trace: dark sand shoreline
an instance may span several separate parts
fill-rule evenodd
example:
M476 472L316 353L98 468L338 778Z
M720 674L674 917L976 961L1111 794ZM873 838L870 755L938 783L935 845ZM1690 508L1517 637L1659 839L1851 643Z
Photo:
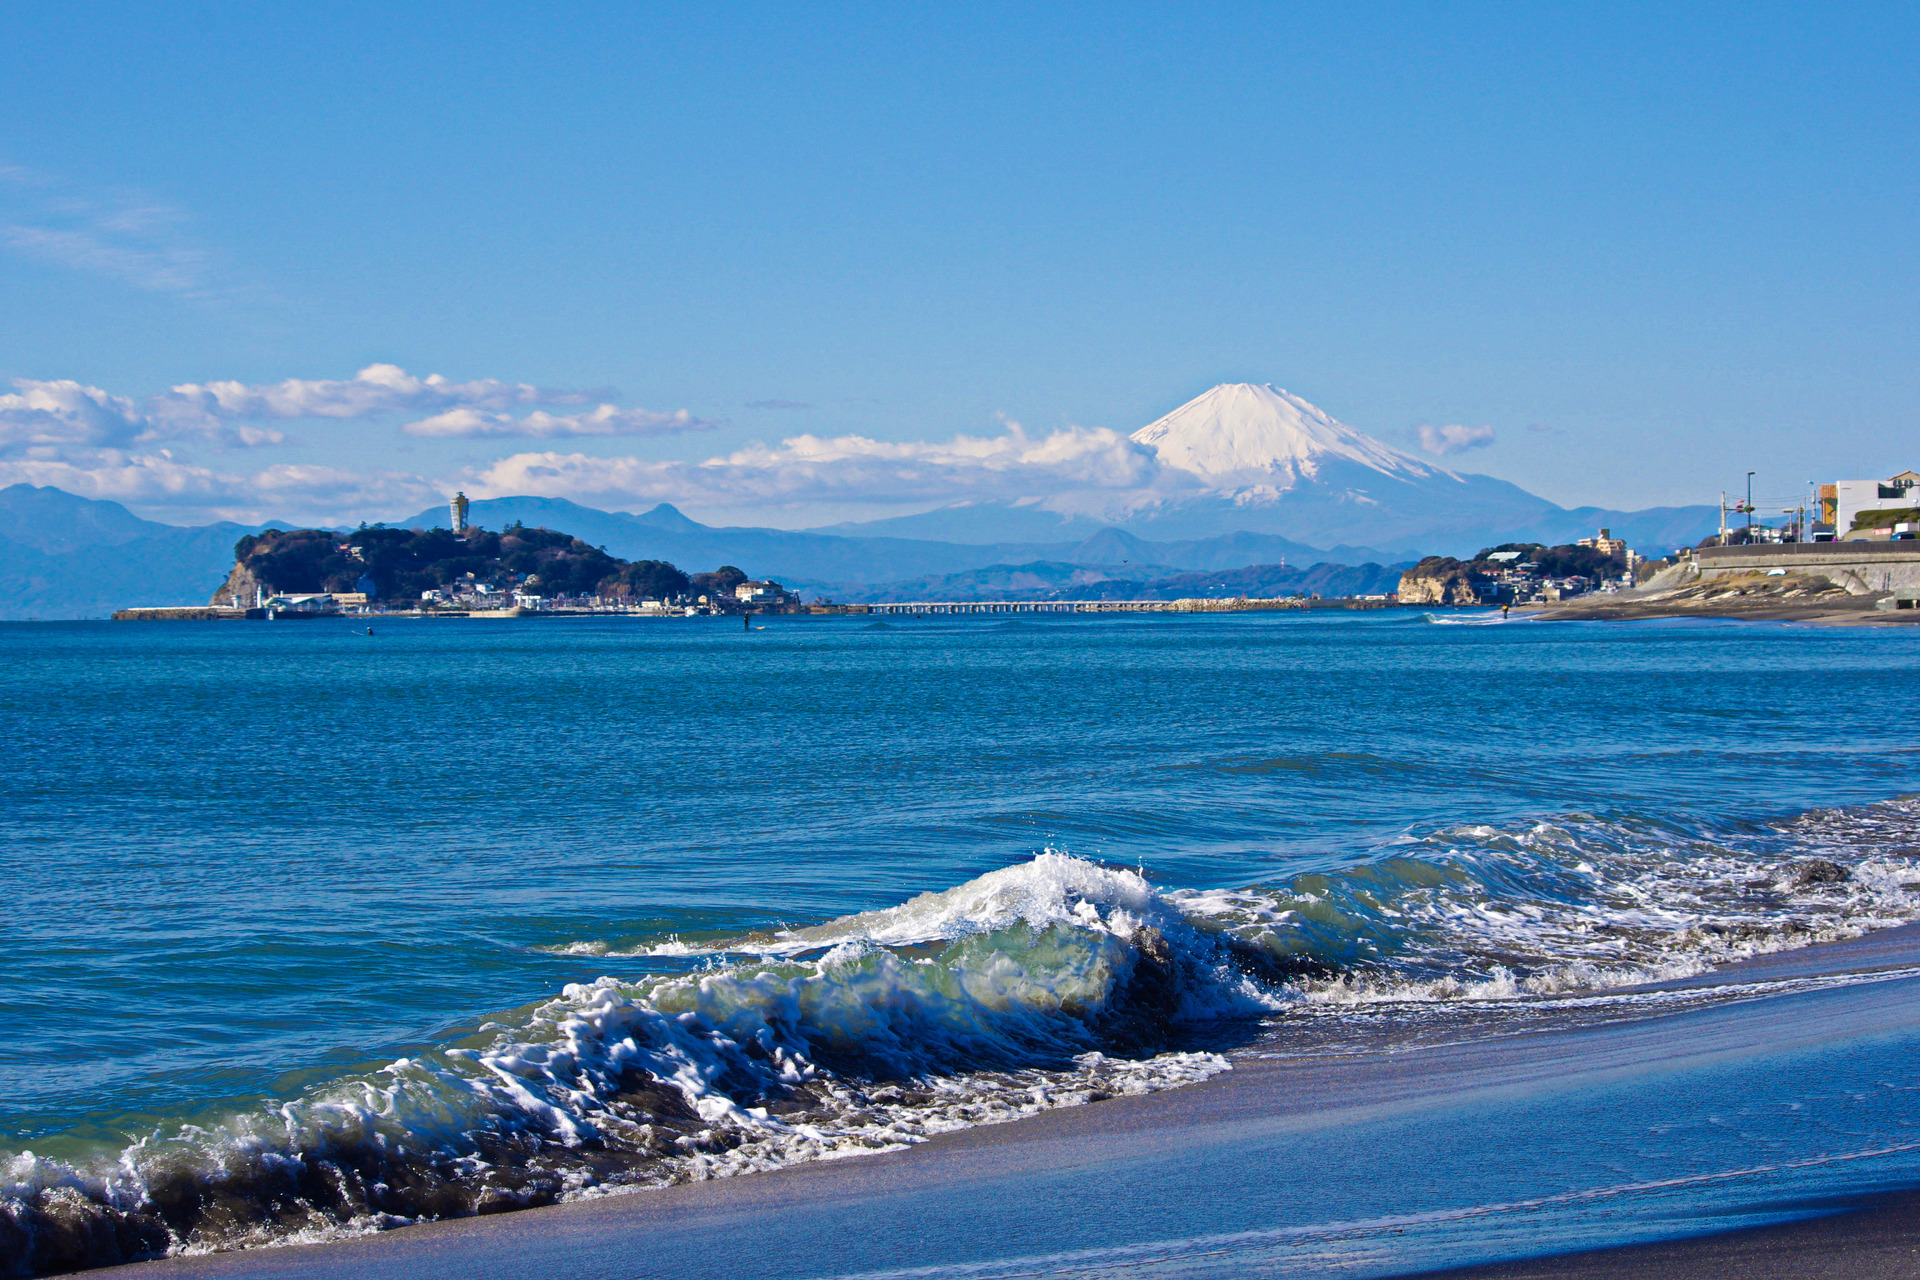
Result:
M1293 1227L1224 1237L1180 1232L1190 1219L1165 1216L1166 1188L1220 1185L1222 1195L1271 1192L1272 1165L1261 1166L1260 1144L1441 1117L1494 1099L1580 1097L1579 1090L1641 1086L1764 1056L1900 1035L1920 1037L1920 977L1909 975L1587 1026L1342 1058L1253 1058L1204 1083L1146 1097L1121 1098L943 1136L907 1151L613 1196L490 1217L429 1223L351 1240L132 1264L106 1273L138 1278L313 1276L416 1280L423 1276L603 1277L804 1277L880 1273L903 1267L938 1276L1286 1274ZM1695 1275L1877 1277L1909 1273L1920 1197L1885 1195L1820 1206L1823 1218L1710 1234L1713 1224L1673 1227L1677 1239L1439 1272L1464 1277ZM1904 926L1858 939L1760 957L1705 975L1639 989L1678 992L1735 982L1779 982L1840 971L1904 971L1920 965L1920 926Z
M1688 1280L1694 1277L1736 1277L1740 1280L1905 1280L1920 1274L1920 1190L1862 1196L1803 1206L1822 1215L1804 1220L1668 1241L1630 1245L1411 1274L1397 1280Z

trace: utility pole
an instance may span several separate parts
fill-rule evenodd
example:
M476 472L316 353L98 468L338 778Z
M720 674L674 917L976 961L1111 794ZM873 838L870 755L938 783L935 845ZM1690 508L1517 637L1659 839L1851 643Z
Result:
M1723 547L1727 545L1727 524L1726 520L1727 510L1726 493L1722 491L1720 499L1720 524L1718 544Z
M1744 507L1747 518L1747 543L1751 544L1753 540L1752 535L1754 507L1752 496L1752 480L1755 473L1750 470L1747 474L1747 493Z

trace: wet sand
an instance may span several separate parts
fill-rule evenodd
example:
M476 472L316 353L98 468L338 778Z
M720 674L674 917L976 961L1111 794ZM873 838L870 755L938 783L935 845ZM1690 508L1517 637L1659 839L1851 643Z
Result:
M1149 1097L1117 1099L940 1137L906 1151L467 1220L426 1224L348 1241L136 1264L106 1274L158 1279L296 1276L413 1280L428 1276L577 1277L811 1277L900 1274L973 1280L1018 1276L1402 1274L1436 1270L1421 1228L1317 1222L1299 1172L1320 1163L1316 1176L1378 1178L1387 1209L1419 1215L1440 1191L1478 1177L1498 1200L1501 1161L1534 1157L1496 1139L1502 1115L1545 1113L1545 1133L1578 1154L1583 1108L1596 1099L1668 1096L1727 1075L1861 1046L1920 1046L1920 926L1783 954L1640 990L1669 993L1678 1012L1347 1057L1251 1057L1206 1083ZM1448 1271L1486 1277L1684 1275L1876 1277L1913 1274L1916 1198L1884 1196L1698 1214L1627 1218L1559 1258ZM1841 970L1901 975L1701 1005L1692 993L1731 982L1777 984ZM1497 1206L1472 1213L1510 1216L1511 1229L1472 1246L1483 1259L1565 1249L1537 1235L1537 1211ZM1592 1250L1637 1235L1701 1238ZM1794 1214L1826 1215L1781 1226L1751 1223Z
M1708 1236L1420 1273L1421 1280L1693 1280L1705 1276L1734 1280L1909 1280L1920 1275L1920 1193L1909 1192L1847 1199L1811 1206L1826 1215L1813 1219Z

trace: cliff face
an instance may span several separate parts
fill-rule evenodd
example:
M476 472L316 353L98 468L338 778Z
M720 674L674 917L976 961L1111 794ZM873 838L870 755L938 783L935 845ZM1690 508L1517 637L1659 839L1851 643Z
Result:
M1446 557L1428 557L1402 574L1398 592L1399 601L1403 604L1470 605L1478 602L1470 571L1460 562Z
M210 603L217 606L251 607L255 604L257 588L271 591L271 584L264 583L255 575L251 566L245 560L236 563L225 582L213 592Z

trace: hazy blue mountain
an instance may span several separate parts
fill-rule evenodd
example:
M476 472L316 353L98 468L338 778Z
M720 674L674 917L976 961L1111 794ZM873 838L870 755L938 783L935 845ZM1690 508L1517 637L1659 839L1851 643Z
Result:
M234 543L251 529L230 523L188 528L158 525L165 532L111 545L96 545L53 554L7 539L0 539L0 619L104 618L117 609L130 606L205 604L232 567Z
M1371 547L1343 545L1319 548L1276 535L1242 531L1181 541L1149 541L1123 529L1106 528L1078 543L1068 559L1081 564L1108 565L1150 563L1188 570L1209 570L1268 564L1309 564L1320 561L1354 564L1395 558Z
M1330 597L1389 593L1397 588L1400 574L1411 563L1347 565L1320 563L1305 567L1270 564L1204 572L1175 572L1164 566L1143 565L1097 568L1069 563L1044 561L1017 565L996 565L962 573L845 588L831 598L844 603L928 601L1086 600L1272 597L1301 593Z
M118 503L82 498L54 488L21 485L0 488L0 620L107 617L115 609L136 605L205 604L232 566L234 542L258 528L231 523L184 527L140 519Z
M1665 508L1626 514L1592 507L1567 510L1537 499L1527 524L1495 530L1456 527L1431 538L1322 548L1277 531L1245 528L1183 538L1181 531L1216 527L1227 515L1174 505L1119 527L1060 520L1051 527L1081 535L1054 541L957 541L702 525L666 503L641 513L607 512L559 498L515 497L475 501L470 512L475 523L496 529L516 520L570 532L625 559L664 559L692 572L728 565L838 599L868 598L876 585L921 593L990 590L991 575L1038 564L1065 565L1114 581L1157 582L1182 575L1272 566L1276 574L1322 563L1350 566L1396 562L1431 552L1465 554L1497 541L1567 542L1604 524L1636 546L1658 551L1698 540L1704 508ZM141 519L116 503L85 499L51 488L16 485L0 490L0 618L100 617L127 605L203 604L231 566L232 544L243 534L266 527L231 523L182 528ZM396 525L428 527L449 523L445 507L434 507ZM991 519L993 504L950 509L951 519ZM1284 588L1334 594L1365 590L1349 583L1335 590L1311 584ZM1473 525L1472 503L1468 500L1457 526ZM893 529L916 527L905 522L877 522Z
M1174 570L1234 567L1257 562L1382 559L1381 554L1366 548L1340 548L1338 555L1278 537L1244 534L1169 544L1149 544L1121 530L1099 529L1091 537L1048 543L954 543L899 537L852 537L818 532L702 525L666 503L639 514L600 511L561 499L514 497L474 501L468 515L475 525L496 529L516 521L570 532L625 559L664 559L692 572L733 564L751 575L840 590L850 585L959 573L985 566L1050 561L1090 565L1149 563ZM397 525L428 527L449 523L445 508L433 508Z
M1085 516L1059 513L1026 503L988 501L965 503L921 513L862 522L847 522L815 528L809 532L858 537L888 536L968 544L1009 540L1046 544L1083 539L1112 526L1109 522Z
M1088 526L1128 534L1156 547L1176 545L1228 558L1215 563L1248 564L1226 549L1236 544L1288 548L1286 556L1321 554L1351 563L1359 552L1391 559L1431 553L1467 555L1483 547L1510 541L1537 541L1555 545L1594 535L1602 525L1648 555L1695 543L1717 529L1718 508L1710 506L1662 507L1630 512L1591 506L1567 509L1500 479L1470 474L1401 478L1340 460L1320 463L1313 483L1299 484L1276 500L1257 503L1233 492L1210 493L1153 503L1133 511L1115 510L1106 525L1082 515L1066 520L1024 506L986 502L946 508L920 516L831 526L837 536L859 537L870 530L910 534L915 529L939 529L951 543L985 545L997 543L1009 528L1030 529L1053 518L1056 527L1080 530Z
M110 546L161 535L177 527L144 520L116 502L85 499L50 486L40 487L17 483L0 489L0 539L46 553L61 553L89 547Z

